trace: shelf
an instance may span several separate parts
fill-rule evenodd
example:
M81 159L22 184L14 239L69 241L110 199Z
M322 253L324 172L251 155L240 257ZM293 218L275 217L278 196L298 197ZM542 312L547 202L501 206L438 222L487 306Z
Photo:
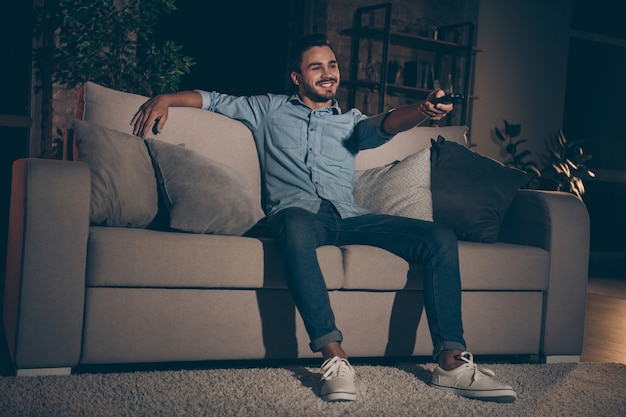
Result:
M387 84L387 93L400 93L404 94L423 95L425 98L433 89L427 89L409 86L400 85L396 84Z
M426 98L432 91L432 89L427 89L409 86L386 83L387 93L397 93ZM380 84L379 82L359 80L360 81L343 80L341 83L341 87L350 88L360 88L369 89L373 91L378 91ZM475 100L480 97L473 95L468 97L469 100Z
M353 20L353 27L340 32L340 34L351 38L350 75L340 85L348 90L347 103L348 107L356 106L357 96L360 100L367 97L368 105L373 99L357 92L374 92L374 98L378 103L378 113L383 112L386 108L425 99L432 90L431 86L436 79L455 87L455 92L461 93L468 98L458 105L446 122L462 125L468 123L471 118L472 100L478 97L473 96L473 74L474 56L478 50L475 46L475 30L473 22L464 22L438 28L436 38L395 31L391 27L392 6L390 2L356 9ZM394 59L403 68L402 79L408 85L388 83L388 80L399 80L393 75L389 77L389 63ZM375 81L366 81L364 71L372 71L372 67L377 72ZM374 48L370 42L366 46L362 41L378 42L383 46ZM360 56L367 52L367 62ZM382 22L384 26L375 26ZM363 22L366 15L368 22Z
M387 92L391 93L392 92L419 94L427 95L433 90L414 87L387 83ZM374 90L378 90L380 87L380 82L360 80L357 81L345 80L341 82L341 87L354 88L364 88Z
M405 33L392 31L390 34L390 44L417 49L451 54L455 53L462 54L467 52L467 46L449 41L441 40ZM341 35L354 37L362 39L371 39L384 41L385 33L384 29L368 28L356 28L354 29L348 29L340 32Z

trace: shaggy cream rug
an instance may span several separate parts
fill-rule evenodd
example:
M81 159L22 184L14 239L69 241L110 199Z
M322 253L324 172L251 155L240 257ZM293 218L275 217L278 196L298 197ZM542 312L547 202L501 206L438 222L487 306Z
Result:
M407 416L516 416L548 417L561 416L626 416L626 366L618 364L492 364L484 366L495 371L498 378L510 384L517 390L519 397L513 404L500 404L466 399L428 387L433 364L400 363L391 365L356 365L358 398L354 403L326 403L318 398L319 369L311 366L293 366L203 369L90 373L77 374L70 376L32 377L0 377L0 416L151 416L356 416L360 417Z

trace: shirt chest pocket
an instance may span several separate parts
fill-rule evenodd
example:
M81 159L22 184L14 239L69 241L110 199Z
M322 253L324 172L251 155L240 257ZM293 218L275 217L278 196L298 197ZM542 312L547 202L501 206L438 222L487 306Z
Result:
M348 150L344 145L342 139L337 138L336 131L334 135L333 132L324 131L323 136L321 140L321 148L323 157L331 161L339 162L343 162L347 160L351 157L351 153Z
M278 118L273 120L272 140L275 146L282 149L295 149L304 147L306 143L306 126L303 122L296 120L285 120Z

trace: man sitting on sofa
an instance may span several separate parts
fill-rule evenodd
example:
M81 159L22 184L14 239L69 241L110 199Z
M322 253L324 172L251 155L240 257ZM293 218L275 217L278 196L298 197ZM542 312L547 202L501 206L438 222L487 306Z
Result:
M499 382L477 368L470 353L466 352L461 315L461 290L458 260L458 243L454 232L437 223L394 216L373 214L354 203L352 192L354 181L354 158L358 151L379 146L397 134L429 120L440 120L453 109L452 104L433 104L429 101L445 94L440 90L433 91L425 102L400 108L368 118L356 109L343 113L338 107L335 98L341 74L333 49L325 36L314 34L305 37L293 48L291 78L299 92L291 96L271 94L247 97L239 97L197 90L158 95L143 104L132 119L133 133L144 138L150 130L161 131L167 119L169 107L184 106L206 109L241 121L252 131L259 153L263 180L263 207L267 216L260 222L269 228L281 247L287 264L288 286L309 335L311 350L323 354L321 397L328 401L351 401L356 399L354 371L341 345L342 335L336 326L325 283L317 260L316 249L323 245L370 245L385 249L407 260L423 263L425 269L424 302L434 348L434 358L438 365L433 372L432 386L467 397L506 402L515 401L516 394L512 387Z

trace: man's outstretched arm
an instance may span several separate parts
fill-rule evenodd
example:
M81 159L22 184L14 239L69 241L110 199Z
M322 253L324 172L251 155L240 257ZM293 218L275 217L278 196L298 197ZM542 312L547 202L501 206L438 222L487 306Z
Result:
M202 97L200 93L196 91L180 91L180 92L158 95L145 102L139 109L133 117L130 124L134 126L132 134L145 138L152 128L155 134L160 133L168 117L169 107L190 107L201 108L202 104Z
M384 119L382 128L384 132L390 135L394 135L401 132L423 123L427 120L439 120L445 117L453 108L453 104L441 104L433 105L429 100L446 95L443 90L434 90L424 102L418 104L403 106L396 109L390 112L389 116Z

